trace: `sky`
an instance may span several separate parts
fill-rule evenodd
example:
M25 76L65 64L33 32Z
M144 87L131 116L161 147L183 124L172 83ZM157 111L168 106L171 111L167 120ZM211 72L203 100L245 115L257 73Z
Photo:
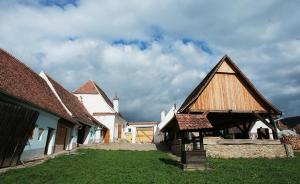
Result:
M174 103L179 107L188 95L213 67L225 54L229 55L259 90L283 112L284 116L300 115L300 10L300 1L290 1L262 0L258 1L248 0L239 1L233 0L188 0L184 1L168 0L125 0L119 1L85 0L0 0L0 47L12 54L38 73L43 70L72 92L89 79L94 80L112 99L116 93L120 99L120 111L128 121L159 121L161 110L169 110Z

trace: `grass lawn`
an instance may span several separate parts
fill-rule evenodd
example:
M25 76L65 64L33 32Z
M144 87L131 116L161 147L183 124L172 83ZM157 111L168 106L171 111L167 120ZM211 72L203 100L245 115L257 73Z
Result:
M117 183L208 183L300 183L300 153L296 154L297 157L292 159L261 159L209 159L209 164L212 169L207 171L202 171L185 172L178 168L175 163L166 153L153 151L144 152L130 151L116 151L94 150L80 150L80 155L65 155L48 161L40 165L24 169L12 170L0 175L0 184L6 184L17 183L32 184L37 183L41 184L50 183L77 183L81 184L90 183L107 183L105 184Z

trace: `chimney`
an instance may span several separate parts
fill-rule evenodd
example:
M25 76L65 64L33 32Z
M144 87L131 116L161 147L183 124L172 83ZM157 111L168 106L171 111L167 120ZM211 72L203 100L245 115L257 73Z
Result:
M165 115L165 110L162 110L161 113L161 122L163 122L165 118L166 114Z
M119 112L119 99L116 95L113 100L113 105L114 109L118 114Z

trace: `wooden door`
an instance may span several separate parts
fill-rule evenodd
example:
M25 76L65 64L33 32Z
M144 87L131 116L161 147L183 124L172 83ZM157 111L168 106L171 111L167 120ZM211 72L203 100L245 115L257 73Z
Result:
M65 124L59 123L58 123L56 135L55 146L55 152L59 152L64 150L66 145L65 145L67 133L67 126L63 125Z
M118 125L118 139L121 139L122 129L122 125Z
M109 144L110 140L110 130L108 129L107 128L105 134L104 138L104 142L105 144Z
M25 108L21 106L0 101L0 168L4 167L15 166L19 161L22 153L28 141L28 139L35 126L36 121L39 115L37 111Z
M136 130L136 143L153 143L153 127L137 127Z

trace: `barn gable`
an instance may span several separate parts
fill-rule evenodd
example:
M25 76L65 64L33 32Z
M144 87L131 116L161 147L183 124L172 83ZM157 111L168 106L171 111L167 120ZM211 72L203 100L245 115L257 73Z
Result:
M179 112L203 112L207 111L224 112L228 111L237 112L250 112L255 111L264 113L270 112L276 114L280 114L281 112L262 96L254 86L234 63L226 54L220 61L209 73L203 80L188 97L180 108Z

